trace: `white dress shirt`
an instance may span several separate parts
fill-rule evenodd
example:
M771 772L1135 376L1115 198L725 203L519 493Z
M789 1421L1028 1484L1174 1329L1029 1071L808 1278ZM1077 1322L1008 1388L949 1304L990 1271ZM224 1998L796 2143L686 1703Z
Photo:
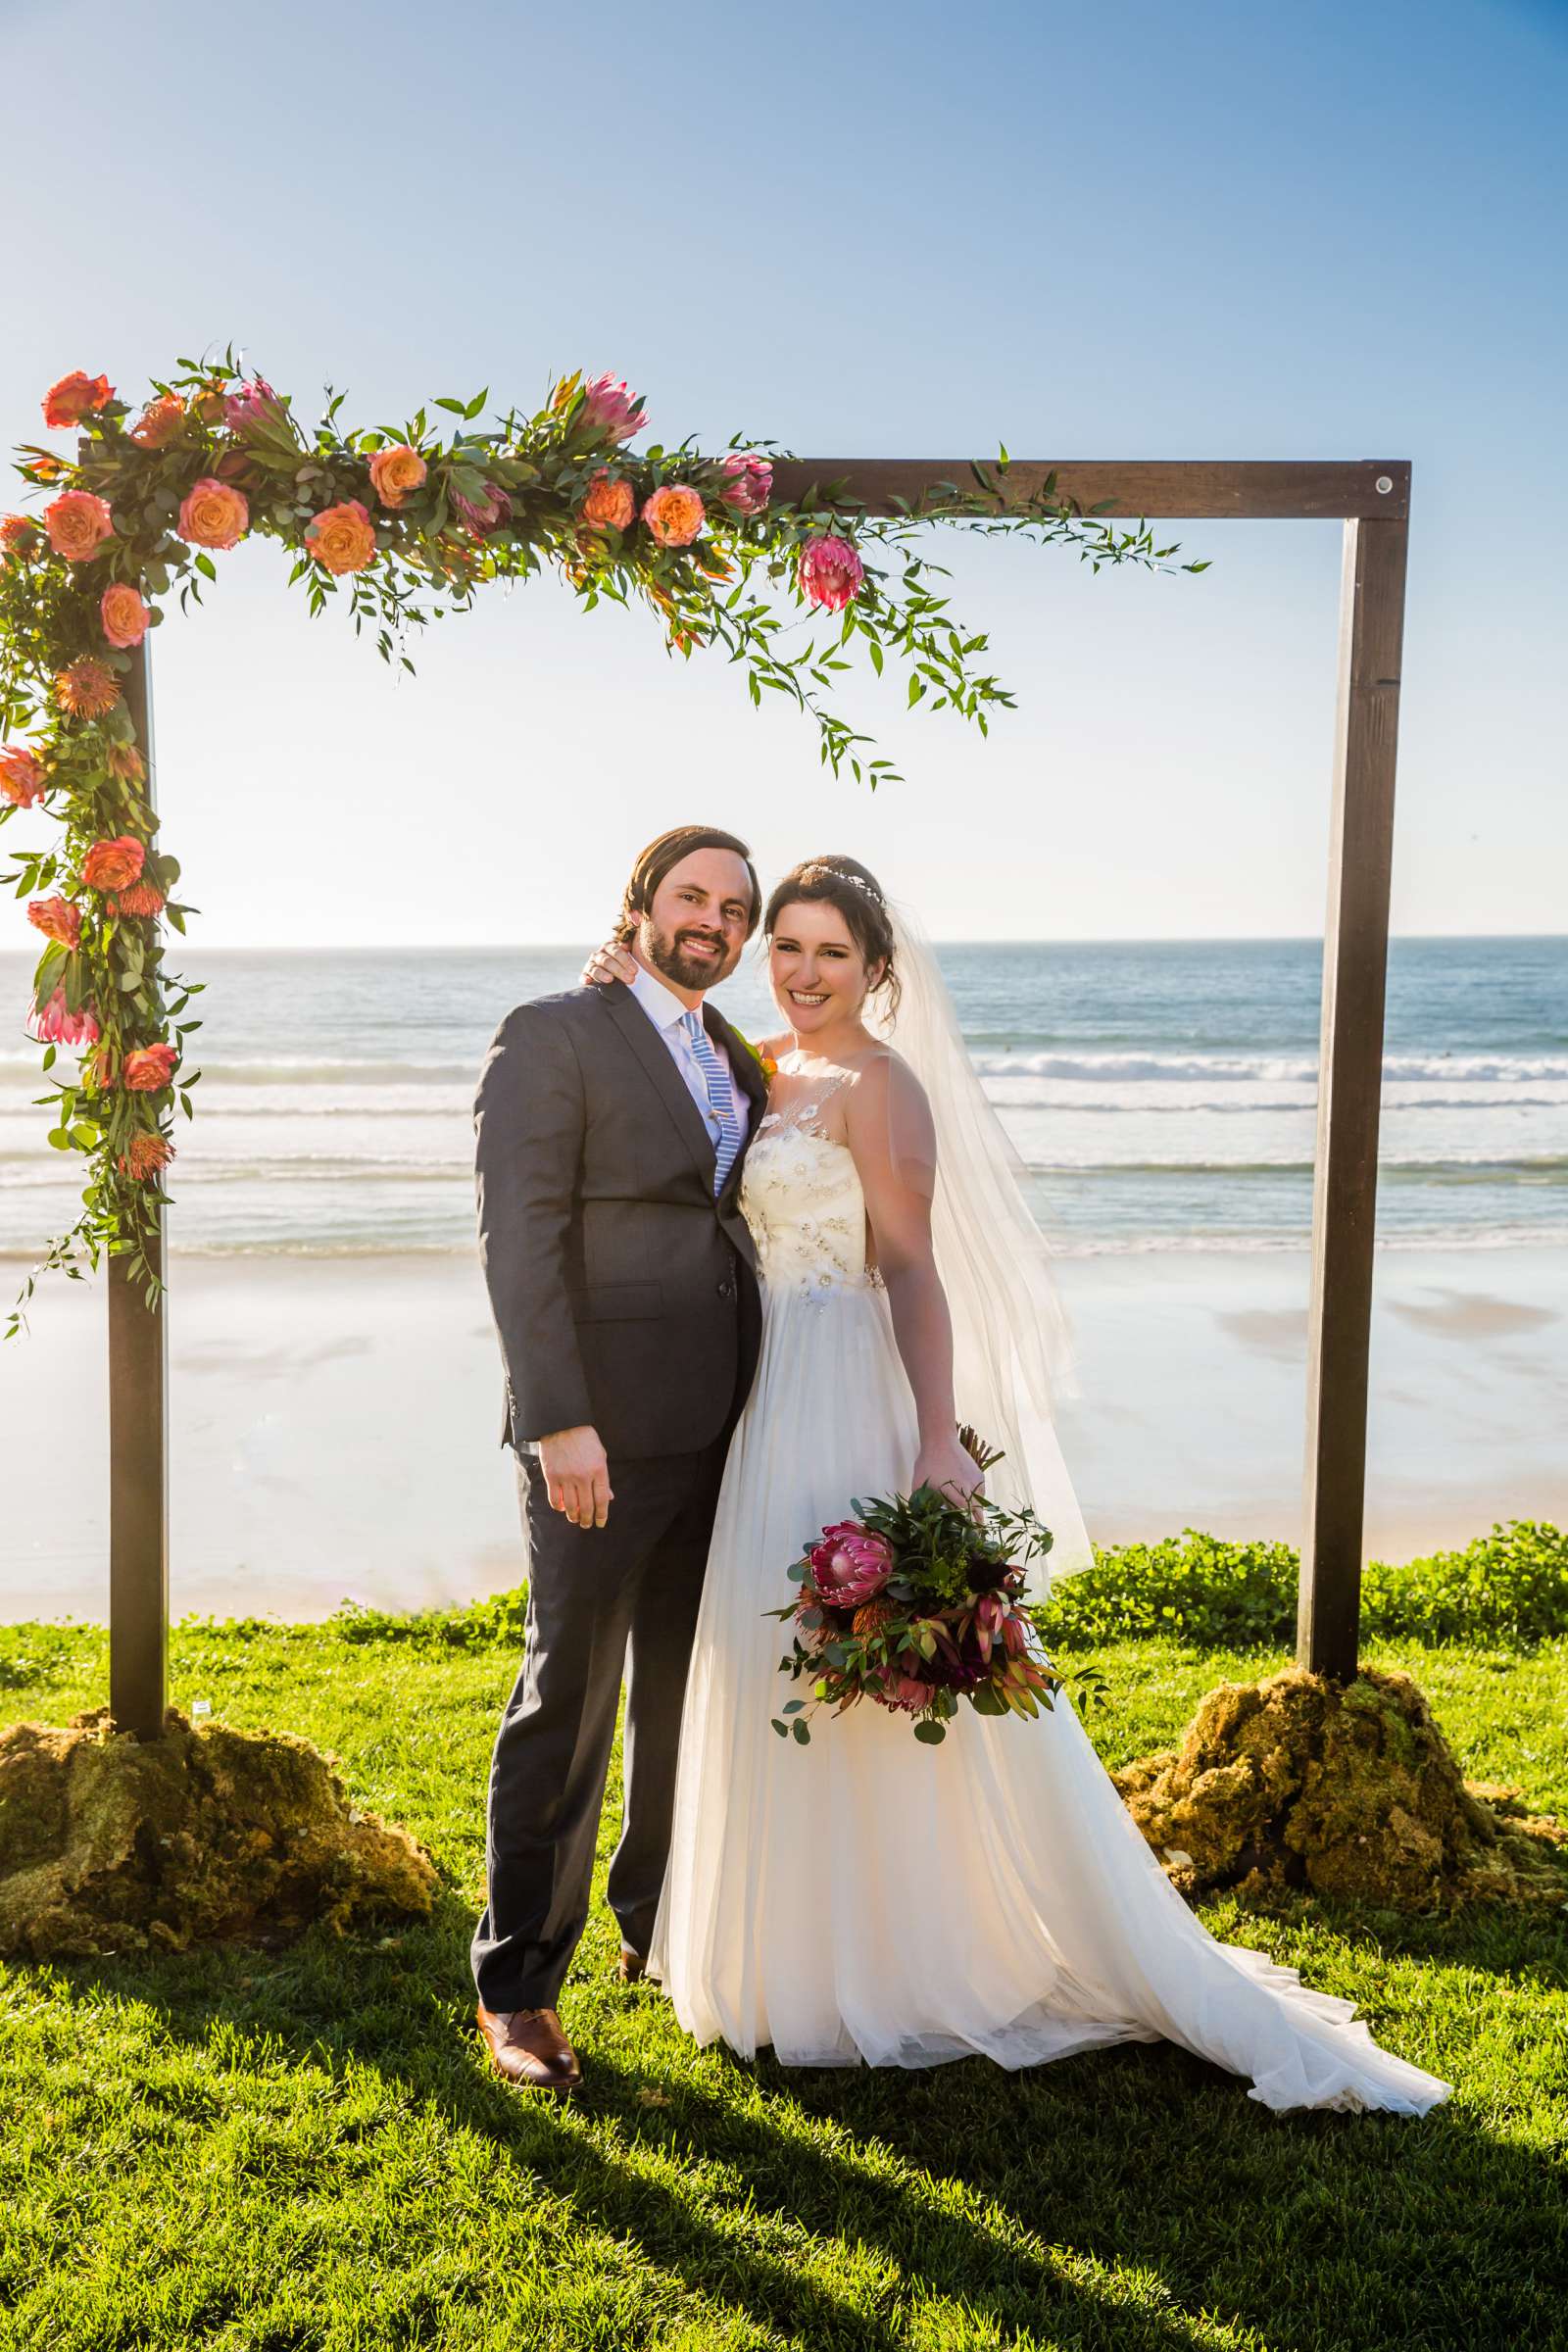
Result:
M628 985L631 994L660 1034L705 1122L710 1141L717 1147L720 1129L710 1106L704 1075L681 1021L688 1007L659 975L639 964L635 979ZM735 1110L743 1141L750 1123L751 1102L722 1041L711 1036L709 1041L715 1054L729 1071Z

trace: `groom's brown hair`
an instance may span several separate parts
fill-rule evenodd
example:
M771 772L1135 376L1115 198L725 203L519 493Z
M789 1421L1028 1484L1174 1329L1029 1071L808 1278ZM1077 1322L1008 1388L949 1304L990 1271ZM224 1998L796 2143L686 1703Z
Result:
M747 867L751 891L751 909L746 936L755 932L761 908L760 888L748 845L732 833L716 828L691 824L672 828L650 843L638 857L625 889L614 935L624 945L635 936L641 917L648 912L660 886L676 864L689 855L704 849L727 850L740 858Z

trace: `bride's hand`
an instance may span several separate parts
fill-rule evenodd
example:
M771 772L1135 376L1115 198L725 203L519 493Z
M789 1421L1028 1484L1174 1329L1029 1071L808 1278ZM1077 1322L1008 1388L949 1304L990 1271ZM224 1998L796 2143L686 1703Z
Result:
M616 980L629 985L635 980L638 967L628 949L617 941L612 939L594 951L580 974L581 984L606 986Z
M912 1486L915 1490L923 1484L947 1494L951 1499L975 1510L974 1497L984 1492L982 1474L973 1458L953 1435L920 1447L914 1467Z

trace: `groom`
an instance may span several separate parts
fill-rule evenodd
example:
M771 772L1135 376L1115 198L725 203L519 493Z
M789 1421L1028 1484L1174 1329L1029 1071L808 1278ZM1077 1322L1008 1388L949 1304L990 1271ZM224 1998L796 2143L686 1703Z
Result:
M682 1700L725 1447L755 1372L760 1319L752 1242L737 1201L742 1161L766 1093L756 1058L704 996L733 970L761 910L749 850L728 832L688 825L659 837L639 858L625 892L619 933L639 967L633 984L579 988L518 1005L500 1026L484 1062L475 1108L479 1245L507 1375L503 1442L514 1447L530 1571L524 1657L494 1746L487 1819L487 1901L471 1945L480 2029L495 2067L506 2079L562 2094L576 2089L581 2072L555 2006L587 1916L596 1840L624 1665L627 1683L622 1824L607 1888L621 1931L620 1976L640 1977L651 1940L669 1844Z

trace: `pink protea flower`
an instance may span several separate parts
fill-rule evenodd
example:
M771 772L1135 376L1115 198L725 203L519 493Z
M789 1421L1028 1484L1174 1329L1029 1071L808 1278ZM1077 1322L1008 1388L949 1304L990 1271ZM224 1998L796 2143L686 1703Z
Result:
M101 1032L96 1014L90 1006L83 1006L74 1014L68 1009L65 988L61 985L55 989L45 1004L40 1007L35 997L24 1024L25 1034L36 1042L78 1047L89 1047L98 1044Z
M153 883L142 879L120 891L115 898L116 914L141 917L156 916L162 912L166 903L164 893Z
M138 1092L157 1092L168 1086L179 1057L178 1046L171 1042L161 1042L127 1052L122 1068L122 1081L126 1090Z
M23 745L0 746L0 795L17 807L29 808L40 801L46 788L46 772L36 755Z
M643 413L643 396L633 393L623 380L613 378L608 372L585 385L583 414L600 435L617 443L631 439L646 426L647 419Z
M902 1672L890 1671L883 1679L877 1695L881 1703L896 1711L917 1713L931 1704L936 1692L936 1686Z
M449 491L449 503L474 536L480 536L511 516L512 502L508 494L497 485L486 483L481 500L472 501L454 490Z
M843 611L858 593L864 576L863 563L852 543L839 535L825 534L807 542L802 551L798 570L799 587L808 602L834 612Z
M109 503L95 494L80 490L68 490L52 501L43 511L43 521L53 550L74 564L90 561L113 530L113 516Z
M652 536L662 546L683 547L692 544L703 526L705 511L700 495L688 485L667 484L653 491L642 507L642 519Z
M894 1568L892 1549L884 1539L869 1532L860 1522L851 1520L826 1526L817 1544L808 1551L812 1588L817 1596L834 1607L857 1608L884 1588Z
M81 913L79 908L60 895L29 902L27 911L29 920L40 932L72 949L78 947L81 930Z
M974 1614L974 1641L982 1660L989 1661L997 1639L1004 1631L1008 1612L1005 1598L995 1591L983 1594L977 1602Z
M720 495L724 504L740 514L750 516L761 513L768 504L772 492L773 470L771 463L756 454L733 452L721 460L719 469L729 478Z
M242 431L252 425L273 423L283 420L284 411L280 398L265 378L259 375L242 381L238 390L226 395L223 402L223 422L230 431Z
M43 403L44 422L51 428L60 428L77 423L83 416L100 411L114 395L106 375L89 378L82 370L75 370L58 380L47 392Z
M1004 1648L1010 1657L1021 1657L1026 1652L1031 1631L1030 1621L1019 1613L1008 1613L1004 1619L1001 1629Z

